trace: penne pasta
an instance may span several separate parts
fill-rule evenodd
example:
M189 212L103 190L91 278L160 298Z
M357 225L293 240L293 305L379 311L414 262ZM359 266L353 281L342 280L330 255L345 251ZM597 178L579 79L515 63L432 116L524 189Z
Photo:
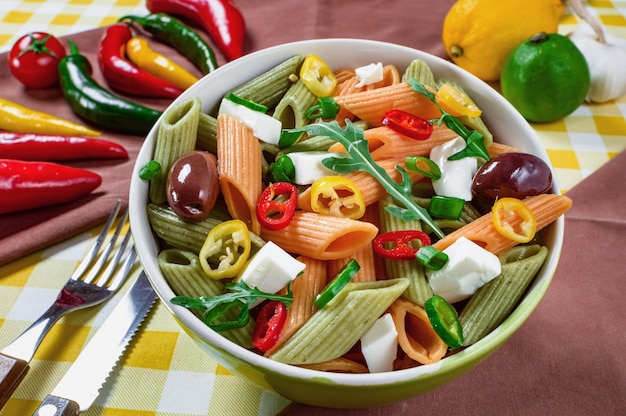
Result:
M415 79L424 85L433 89L436 89L437 87L436 81L431 69L423 60L419 59L414 59L405 70L402 76L402 81L405 82L411 79Z
M335 359L320 363L304 365L300 366L306 368L313 370L322 371L328 371L344 373L361 374L367 373L369 372L368 368L364 365L355 361L342 357L340 357Z
M277 231L263 229L260 236L266 240L272 240L288 252L323 260L333 260L345 258L362 246L372 241L378 231L377 227L370 223L361 221L322 215L311 212L296 211L292 220L287 227Z
M232 218L243 220L252 232L259 234L261 228L256 216L256 205L263 188L262 177L262 156L261 146L258 140L244 123L226 114L218 115L217 155L219 180L222 194Z
M476 243L494 254L498 255L518 244L516 242L505 237L496 230L492 223L491 213L487 213L476 220L457 230L433 244L433 246L439 250L443 250L453 243L459 238L463 236ZM535 195L523 200L534 216L537 222L536 231L538 232L553 222L567 211L571 206L572 200L565 195L547 194ZM510 223L514 227L522 221L518 218L517 224L513 219Z
M422 364L430 364L441 360L447 352L448 348L446 344L441 340L432 327L428 317L423 307L416 305L409 301L403 298L399 298L388 308L391 314L398 333L398 343L407 356Z
M281 122L284 129L302 127L310 123L310 121L306 114L309 109L317 103L317 96L311 92L301 79L292 85L282 98L276 107L274 112L273 117Z

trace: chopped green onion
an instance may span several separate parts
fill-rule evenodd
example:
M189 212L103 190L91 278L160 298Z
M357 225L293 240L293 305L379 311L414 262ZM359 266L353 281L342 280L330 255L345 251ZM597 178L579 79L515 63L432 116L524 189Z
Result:
M465 200L460 198L436 195L431 198L428 210L433 217L457 220L460 218L465 204Z
M424 246L419 249L416 255L416 259L424 266L431 270L439 270L447 263L448 259L448 255L432 246L433 245L427 245L429 246Z
M443 342L452 348L458 348L464 345L463 330L456 311L453 306L448 303L444 298L438 295L434 295L425 302L424 307L432 327Z
M408 156L405 160L405 165L408 169L413 170L419 173L425 177L430 179L437 180L441 178L441 172L439 166L433 161L429 158L422 156Z
M204 317L204 322L212 329L218 332L242 327L246 325L249 319L249 305L237 300L227 303L223 303L208 311L206 313ZM218 319L224 315L229 309L240 307L236 320L219 322Z
M332 97L318 97L319 104L310 108L306 112L306 117L310 120L314 120L318 118L325 119L333 119L339 113L340 107L335 101Z
M237 104L242 105L252 110L261 112L265 113L269 110L265 105L254 102L254 101L243 98L236 95L231 92L227 94L225 98Z
M327 304L347 285L360 269L360 266L356 260L351 259L322 291L315 299L314 304L321 309Z
M271 163L269 167L269 171L272 176L274 182L288 182L293 183L295 176L295 167L291 158L284 154L277 158L276 161Z
M161 166L159 162L155 160L150 160L147 164L142 167L139 172L139 177L143 180L149 181L159 174L161 170Z
M278 145L280 149L296 144L302 135L302 131L283 129L281 133L279 140Z

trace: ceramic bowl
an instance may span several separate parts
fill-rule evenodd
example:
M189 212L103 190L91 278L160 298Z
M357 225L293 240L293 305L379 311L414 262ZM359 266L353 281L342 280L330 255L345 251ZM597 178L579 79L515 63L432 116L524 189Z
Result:
M272 361L232 343L210 329L190 311L169 303L174 294L162 275L156 262L159 246L151 230L146 213L148 185L138 178L139 169L152 159L156 128L152 128L137 158L130 189L130 221L140 260L162 302L175 317L184 330L212 357L231 371L281 395L290 400L312 405L344 408L367 407L405 400L441 386L469 371L487 358L511 336L531 314L545 294L555 271L561 250L563 237L563 217L551 225L543 234L544 242L550 249L549 257L528 291L512 314L495 330L480 341L458 353L437 363L394 372L357 375L319 372ZM367 40L343 39L323 39L284 44L253 53L225 65L200 80L180 96L173 104L198 96L203 101L203 111L213 111L225 93L295 54L317 54L334 69L346 66L358 67L375 62L394 64L403 69L414 59L419 58L425 61L438 79L446 79L458 82L483 110L483 119L498 141L536 155L550 162L535 132L523 118L496 90L472 75L447 61L426 53L403 46ZM553 193L559 193L558 183L554 182Z

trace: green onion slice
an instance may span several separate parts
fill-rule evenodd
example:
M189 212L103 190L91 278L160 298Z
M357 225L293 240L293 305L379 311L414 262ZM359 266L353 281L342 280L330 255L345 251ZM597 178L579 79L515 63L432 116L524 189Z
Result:
M225 98L237 104L242 105L252 110L261 112L265 113L269 110L265 105L254 102L254 101L243 98L236 95L231 92L227 94Z
M422 264L426 267L431 270L439 270L447 263L448 259L448 255L432 246L433 245L427 245L429 246L424 246L419 249L416 255L416 259Z
M422 156L408 156L405 160L405 166L409 169L415 171L419 173L425 177L433 180L437 180L441 178L441 172L439 166L433 161L429 158Z
M428 210L431 216L441 218L457 220L460 218L465 204L465 200L460 198L436 195L431 198Z
M139 170L139 177L143 180L149 181L159 174L161 170L161 166L159 162L155 160L151 160Z
M322 291L316 298L314 304L321 309L327 304L347 285L360 269L360 266L356 260L351 259Z
M269 171L273 178L274 182L288 182L293 183L295 178L295 167L291 159L288 155L284 154L275 159L277 160L271 163L269 167Z
M453 306L448 303L444 298L438 295L434 295L424 303L424 307L432 327L443 342L451 348L458 348L464 345L464 341L463 330L456 311Z
M319 104L311 107L306 112L306 117L310 120L314 120L320 118L325 120L329 119L333 119L339 113L340 107L335 101L332 97L318 97Z

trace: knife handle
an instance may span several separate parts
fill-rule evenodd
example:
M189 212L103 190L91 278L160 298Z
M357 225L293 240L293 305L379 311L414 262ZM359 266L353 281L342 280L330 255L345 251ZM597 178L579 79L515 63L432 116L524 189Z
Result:
M38 409L34 412L33 416L77 416L80 411L80 406L74 401L56 396L48 395L42 402Z
M16 358L0 353L0 410L2 408L11 396L27 373L29 369L29 363L24 360Z

